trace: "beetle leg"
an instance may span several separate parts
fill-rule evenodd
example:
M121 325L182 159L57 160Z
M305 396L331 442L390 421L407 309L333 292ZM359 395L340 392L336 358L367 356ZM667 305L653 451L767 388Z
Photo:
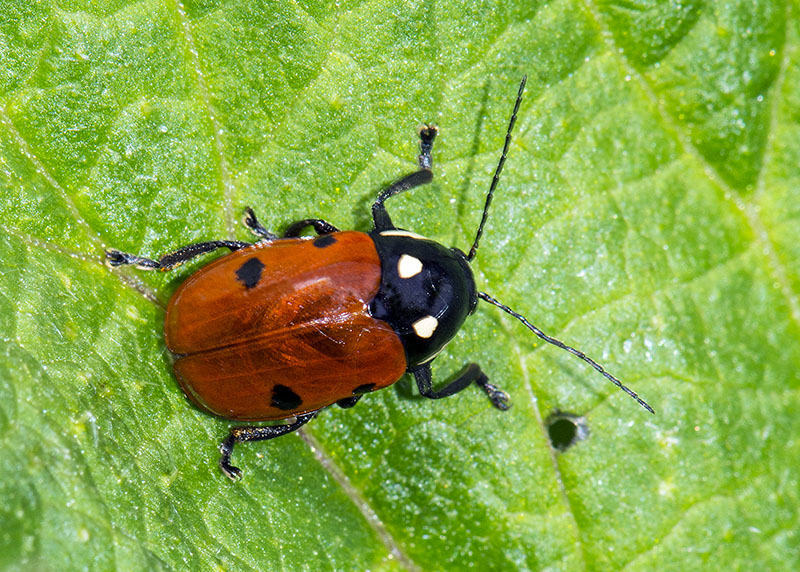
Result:
M319 219L306 219L292 223L289 225L283 235L283 238L294 238L299 237L303 230L309 227L313 227L315 231L318 235L323 235L337 232L340 230L326 221Z
M420 145L420 154L418 158L419 170L400 179L381 192L372 206L372 212L375 229L379 232L395 228L385 208L384 203L387 199L397 194L431 182L433 178L431 153L433 142L438 132L438 128L433 125L424 125L419 129Z
M318 410L301 415L297 415L293 423L269 426L244 426L231 428L229 435L222 443L220 447L221 456L219 466L226 476L235 481L241 477L242 471L230 463L230 458L235 444L251 441L269 440L295 431L317 416Z
M509 396L503 391L489 382L488 378L476 363L468 364L462 372L452 381L439 391L434 391L432 385L432 378L430 364L428 363L409 370L414 376L421 395L431 399L439 399L451 396L463 390L473 382L487 394L494 407L505 411L510 408Z
M345 409L353 407L363 396L361 395L356 395L351 397L341 399L336 402L337 405L342 408Z
M144 270L160 270L165 271L170 270L185 263L196 257L220 248L227 248L233 251L252 245L241 241L217 240L187 245L156 260L126 253L114 249L106 250L106 256L107 262L110 266L115 267L126 265L133 265Z
M418 131L418 135L420 139L420 154L418 157L418 163L421 169L430 171L432 168L432 159L431 155L433 142L438 133L438 129L435 125L427 124L420 127Z
M250 207L245 207L245 216L243 220L244 224L248 227L253 234L266 241L271 241L277 239L278 236L268 231L258 220L252 208Z

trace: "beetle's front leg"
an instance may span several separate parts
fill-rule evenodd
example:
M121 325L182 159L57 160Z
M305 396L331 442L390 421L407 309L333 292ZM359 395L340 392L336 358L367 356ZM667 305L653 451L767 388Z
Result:
M434 125L424 125L419 129L420 145L420 154L418 158L419 170L400 179L381 192L372 206L372 212L375 230L381 232L395 228L385 208L384 203L387 199L395 195L431 182L433 178L431 153L434 139L438 133L438 128Z

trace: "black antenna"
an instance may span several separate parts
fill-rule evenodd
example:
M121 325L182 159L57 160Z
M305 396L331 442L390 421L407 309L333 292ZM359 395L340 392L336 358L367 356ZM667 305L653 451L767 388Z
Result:
M477 297L497 307L517 319L536 335L543 340L564 350L574 355L590 365L596 370L635 400L643 407L654 415L655 413L651 406L643 400L632 390L623 384L615 377L606 371L603 367L580 351L558 340L547 335L534 325L529 322L525 317L483 292L479 292Z
M473 260L476 254L481 236L486 222L488 218L488 211L491 204L494 192L498 184L500 176L504 166L511 141L511 137L517 114L521 104L523 93L528 76L524 75L520 84L516 101L509 123L505 139L504 147L487 195L480 224L478 229L472 246L467 257L468 262Z

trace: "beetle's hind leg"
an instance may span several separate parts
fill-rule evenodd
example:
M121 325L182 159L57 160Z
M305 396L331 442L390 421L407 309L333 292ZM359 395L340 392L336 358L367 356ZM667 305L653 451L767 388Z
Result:
M419 366L410 371L414 376L421 395L431 399L439 399L451 396L463 390L473 382L487 394L493 406L501 410L508 410L511 406L508 394L489 382L488 376L483 372L477 364L473 363L468 364L462 372L452 381L439 391L434 391L432 385L432 379L430 363Z
M230 461L235 444L252 441L269 440L295 431L307 423L317 415L318 410L301 415L297 415L293 423L269 426L244 426L231 428L229 435L222 443L220 447L221 457L219 463L221 470L232 480L238 480L243 473L240 469L232 465Z
M138 268L145 270L155 270L168 271L203 254L208 253L220 248L227 248L233 251L252 245L248 242L225 240L217 240L187 245L156 260L122 252L114 249L106 250L106 261L110 266L115 267L127 265L134 265Z

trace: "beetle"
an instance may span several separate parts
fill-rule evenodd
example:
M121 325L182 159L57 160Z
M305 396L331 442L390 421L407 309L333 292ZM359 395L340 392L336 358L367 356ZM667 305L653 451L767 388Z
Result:
M450 396L475 383L486 394L494 407L503 411L510 407L509 396L493 384L477 364L469 363L456 378L438 391L432 386L431 363L482 300L513 316L540 338L582 359L653 414L653 408L586 354L544 333L520 314L476 288L470 264L475 257L508 151L526 83L522 78L500 158L488 191L476 236L468 254L395 226L383 205L390 197L431 182L433 177L431 151L439 128L425 124L418 131L420 142L419 168L380 192L372 207L373 228L370 232L342 231L322 219L305 219L290 224L281 237L266 230L248 206L244 223L259 239L254 243L231 240L216 240L188 245L156 260L109 249L105 256L111 267L133 265L141 269L166 271L222 247L231 251L192 274L176 290L167 306L164 329L166 346L174 357L173 368L182 390L199 408L222 418L239 421L291 420L282 425L233 427L221 445L220 468L233 481L241 477L241 470L231 464L231 455L237 443L272 439L296 431L329 405L351 408L367 393L392 385L406 373L412 374L421 395L434 400ZM308 227L317 233L315 238L301 236Z

